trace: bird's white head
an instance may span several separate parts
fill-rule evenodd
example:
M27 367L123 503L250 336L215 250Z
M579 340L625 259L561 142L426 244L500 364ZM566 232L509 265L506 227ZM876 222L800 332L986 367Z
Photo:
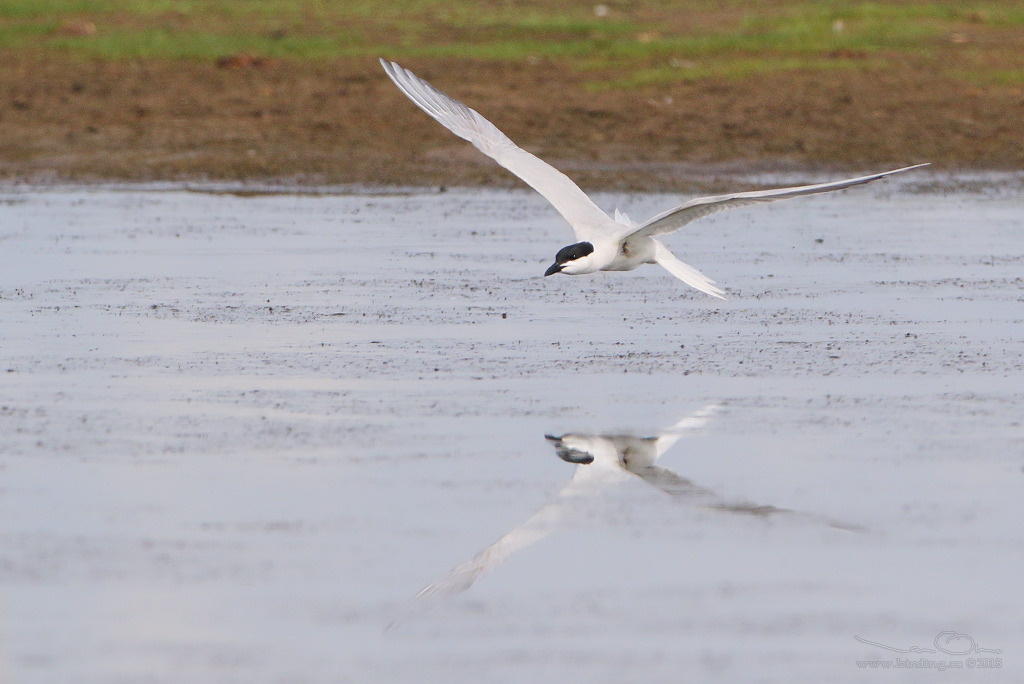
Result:
M548 276L559 272L571 275L592 273L600 269L594 257L594 245L585 241L564 247L557 252L554 264L548 268L544 275Z

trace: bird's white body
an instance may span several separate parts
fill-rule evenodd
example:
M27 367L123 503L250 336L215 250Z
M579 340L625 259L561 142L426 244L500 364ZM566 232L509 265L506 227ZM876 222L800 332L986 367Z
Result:
M593 273L599 271L630 271L642 265L656 263L655 257L657 241L649 237L637 235L630 235L637 227L623 214L616 212L616 220L610 220L598 229L608 235L609 239L592 241L594 252L582 258L566 264L560 272L572 275L579 275Z
M729 208L837 190L869 182L892 174L928 165L922 164L856 178L811 185L697 198L660 214L640 224L633 223L617 211L614 219L604 212L569 178L537 157L520 148L479 113L445 95L407 69L380 59L385 71L402 92L424 111L455 134L469 141L482 152L516 175L546 198L566 220L574 231L578 242L559 251L555 262L544 275L559 273L579 275L603 271L628 271L645 264L658 264L689 285L714 297L725 299L724 292L707 276L676 258L656 236L673 232L697 219Z

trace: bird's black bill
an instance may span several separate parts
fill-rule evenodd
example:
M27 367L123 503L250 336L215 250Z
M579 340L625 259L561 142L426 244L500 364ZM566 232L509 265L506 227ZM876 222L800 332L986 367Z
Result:
M593 455L587 452L567 447L560 438L545 434L545 438L552 443L556 450L558 457L569 463L580 465L586 465L591 463L595 460Z
M561 271L565 266L561 264L555 263L547 269L544 275L546 277L557 273Z
M589 453L580 450L568 448L563 446L557 446L556 451L559 458L566 462L578 465L586 465L590 464L595 460L593 455Z

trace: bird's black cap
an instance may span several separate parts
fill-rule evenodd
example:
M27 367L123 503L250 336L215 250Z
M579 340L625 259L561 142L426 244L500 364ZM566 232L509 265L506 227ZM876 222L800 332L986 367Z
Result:
M556 255L556 264L563 264L587 256L595 250L592 244L586 241L567 246L559 250Z
M592 244L586 241L567 246L559 250L556 255L556 259L554 264L548 268L544 275L547 276L557 273L563 270L565 264L591 254L595 250Z

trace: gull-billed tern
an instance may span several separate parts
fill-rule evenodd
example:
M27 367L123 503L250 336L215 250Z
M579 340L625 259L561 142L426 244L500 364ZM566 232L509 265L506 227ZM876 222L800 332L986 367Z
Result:
M638 478L652 487L671 496L680 503L705 510L766 518L780 516L820 523L845 531L861 531L861 528L820 516L772 506L729 500L714 491L701 486L667 468L656 465L656 461L683 437L699 430L723 409L720 404L712 403L684 417L675 424L655 436L646 437L627 434L599 434L573 433L545 437L562 460L577 465L571 479L555 497L526 521L421 591L418 597L449 596L466 590L479 578L495 569L514 554L540 540L564 525L601 515L605 502L598 496L604 489Z
M629 271L643 264L659 264L682 281L700 291L725 300L724 291L714 285L714 281L674 256L656 236L673 232L693 221L723 210L748 205L837 190L870 182L883 177L928 165L922 164L850 179L803 186L736 193L698 198L661 213L638 225L616 209L614 219L600 209L571 179L539 158L517 146L495 126L474 110L454 100L398 64L380 59L385 71L403 93L430 116L520 178L547 199L571 226L578 242L560 249L544 276L559 273L577 275L605 271Z

